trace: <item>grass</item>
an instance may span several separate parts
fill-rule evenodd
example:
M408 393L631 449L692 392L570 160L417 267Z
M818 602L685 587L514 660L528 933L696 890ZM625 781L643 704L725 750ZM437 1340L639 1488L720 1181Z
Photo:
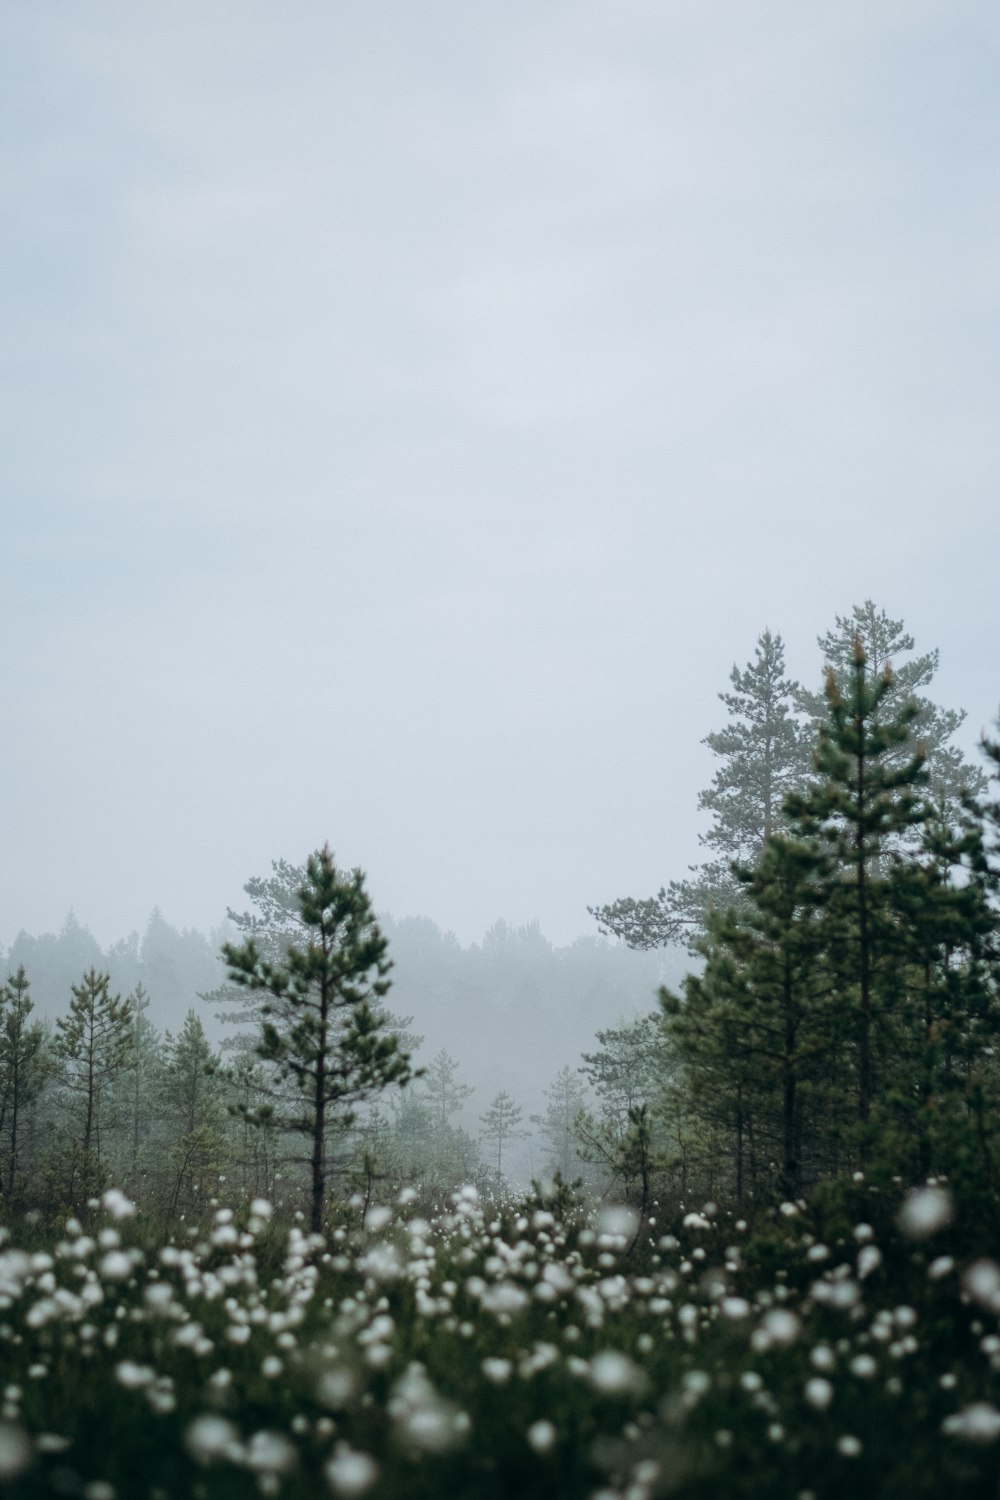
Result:
M983 1218L933 1184L907 1199L857 1182L810 1206L787 1204L752 1227L708 1205L671 1223L638 1223L627 1209L589 1215L533 1199L521 1204L481 1204L470 1190L423 1218L411 1201L373 1211L366 1225L333 1222L322 1239L275 1220L267 1204L210 1210L204 1223L159 1234L116 1193L58 1230L10 1225L0 1249L0 1492L11 1497L57 1495L106 1500L129 1497L334 1496L627 1500L678 1498L995 1496L1000 1472L1000 1267L983 1251Z

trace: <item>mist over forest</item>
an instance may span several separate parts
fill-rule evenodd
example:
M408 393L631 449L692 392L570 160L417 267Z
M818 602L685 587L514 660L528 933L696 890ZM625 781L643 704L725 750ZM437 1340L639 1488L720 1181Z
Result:
M537 923L514 928L498 920L477 944L464 946L425 917L400 918L379 916L393 962L391 998L393 1012L413 1018L411 1029L420 1039L414 1055L421 1066L443 1049L456 1060L462 1081L476 1091L463 1105L463 1123L475 1136L479 1117L499 1089L509 1091L528 1116L544 1108L544 1092L564 1065L579 1066L580 1055L594 1046L596 1032L652 1010L659 984L680 979L685 956L638 952L594 934L561 949L548 942ZM112 990L126 996L141 986L149 1000L148 1019L158 1031L178 1034L190 1009L194 1008L213 1046L222 1047L233 1028L227 1025L225 1008L210 999L226 977L220 946L235 933L225 917L212 933L175 929L157 909L141 934L134 933L105 949L70 913L60 932L36 935L21 932L3 956L7 972L27 971L37 1017L51 1023L65 1012L72 987L89 968L108 973ZM527 1182L543 1168L538 1146L518 1143L510 1163L515 1178Z
M1000 1493L1000 426L1000 8L986 0L657 3L172 0L169 6L27 0L0 8L0 661L0 1496L8 1500L995 1500Z

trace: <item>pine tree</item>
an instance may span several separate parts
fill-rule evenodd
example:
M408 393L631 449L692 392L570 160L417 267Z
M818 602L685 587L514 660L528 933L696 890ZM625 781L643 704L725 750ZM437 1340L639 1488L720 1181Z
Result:
M458 1063L442 1048L425 1069L420 1091L429 1105L436 1130L443 1135L452 1127L452 1118L475 1092L472 1086L462 1083L457 1079Z
M584 1065L579 1071L588 1079L596 1099L596 1107L579 1114L576 1127L582 1159L612 1178L629 1197L636 1182L640 1181L644 1198L654 1160L659 1158L658 1143L654 1131L654 1116L670 1080L674 1066L658 1014L651 1014L597 1033L598 1050L582 1056Z
M699 795L699 808L712 814L712 825L700 841L715 856L692 871L693 879L671 882L654 897L643 900L625 898L591 911L603 932L620 938L633 948L648 949L679 940L693 946L710 910L740 900L740 886L731 869L734 861L751 864L759 857L765 840L784 825L783 802L788 792L804 783L810 766L809 740L793 716L800 685L785 676L784 647L780 636L766 629L758 639L754 658L742 671L734 664L730 676L732 691L718 694L730 715L727 725L703 741L721 761L709 788Z
M150 999L141 980L127 997L130 1013L127 1044L121 1068L109 1089L117 1125L113 1166L115 1183L133 1197L140 1197L153 1161L156 1118L149 1101L157 1096L161 1060L159 1035L149 1017Z
M733 1147L735 1202L742 1205L748 1189L747 1154L752 1144L749 1195L758 1190L757 1154L775 1142L783 1195L795 1197L801 1189L806 1128L804 1092L812 1085L811 1112L816 1113L816 1088L835 1049L835 1013L831 978L824 960L819 891L830 864L819 846L772 833L754 869L741 869L745 898L738 907L712 914L699 949L705 960L704 972L686 978L682 999L663 988L661 998L669 1043L685 1070L686 1088L700 1115L723 1129Z
M72 1111L76 1116L76 1141L84 1165L94 1179L98 1178L102 1154L102 1101L107 1088L127 1062L133 1014L128 1001L110 993L110 975L90 968L78 986L73 986L69 1016L57 1019L56 1053L63 1063L63 1081L72 1101Z
M481 1117L482 1135L488 1141L492 1141L496 1146L498 1173L502 1171L502 1160L504 1145L511 1141L525 1138L528 1132L521 1127L523 1111L506 1090L501 1090L495 1096L491 1104Z
M982 794L986 784L982 771L967 761L956 747L948 743L967 717L964 710L947 710L933 703L924 693L938 669L940 656L938 649L914 656L915 642L901 619L892 619L869 598L862 606L853 606L850 615L836 616L834 629L817 638L824 662L831 668L840 693L848 694L854 670L855 642L859 642L865 658L867 678L871 686L881 679L887 666L891 668L891 677L875 708L876 717L890 719L905 705L915 706L910 734L923 745L930 798L951 815L957 811L964 797ZM826 695L797 689L796 706L809 720L811 734L817 732L827 715ZM905 744L885 751L888 764L899 763L907 754Z
M250 900L250 907L241 912L228 907L227 918L245 944L252 940L261 958L273 964L280 964L291 945L308 940L308 934L301 925L300 892L307 880L307 869L279 859L272 862L271 877L251 877L243 888ZM216 1012L216 1019L225 1024L246 1028L224 1044L226 1050L253 1054L256 1050L261 1022L262 995L241 983L229 982L199 996L205 1003L223 1008Z
M41 1090L48 1072L45 1030L41 1023L28 1020L33 1008L29 993L29 982L22 964L0 989L0 1143L0 1195L10 1203L17 1199L25 1116Z
M261 1112L261 1122L307 1138L311 1181L310 1225L315 1233L321 1229L330 1169L329 1142L333 1130L343 1131L353 1122L356 1106L389 1086L406 1084L412 1076L409 1058L379 1012L389 987L387 943L376 921L360 869L344 875L336 869L328 847L310 856L298 894L298 918L304 938L290 941L284 953L268 958L253 935L242 945L226 944L223 950L233 982L261 995L262 1033L258 1054L276 1069L279 1088L272 1107ZM292 1097L279 1091L286 1081L292 1088Z
M577 1072L567 1065L563 1067L549 1088L545 1090L546 1106L544 1114L531 1115L531 1123L539 1128L545 1147L546 1168L551 1173L559 1173L564 1181L569 1181L578 1174L581 1163L578 1130L580 1116L585 1111L587 1098Z
M983 860L983 825L967 814L958 826L948 823L940 806L927 819L920 853L894 864L891 893L897 920L896 973L897 1001L892 1052L894 1083L889 1099L892 1136L886 1156L909 1178L923 1179L933 1171L946 1171L955 1181L964 1176L979 1191L1000 1185L992 1158L1000 1087L994 1060L1000 1035L996 953L998 918Z
M160 1113L167 1126L165 1149L168 1167L167 1196L171 1213L204 1197L209 1182L226 1163L228 1117L225 1100L225 1089L215 1056L199 1018L191 1009L177 1038L167 1034L159 1086Z
M854 644L850 675L843 689L832 667L827 669L825 693L829 716L820 727L816 759L816 781L805 794L791 794L785 806L799 836L824 843L832 858L831 874L822 891L826 950L837 971L842 995L852 997L858 1116L863 1125L870 1119L880 1052L885 1052L896 969L891 860L894 842L927 820L925 753L912 736L920 707L912 700L901 702L890 716L884 705L895 680L888 664L872 679L860 637Z

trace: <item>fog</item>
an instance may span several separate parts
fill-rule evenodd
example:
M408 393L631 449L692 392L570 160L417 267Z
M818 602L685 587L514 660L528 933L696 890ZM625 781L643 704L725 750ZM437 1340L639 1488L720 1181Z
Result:
M703 737L722 723L717 697L766 624L784 635L792 675L819 684L817 634L866 596L903 618L923 651L940 645L939 701L969 709L963 749L996 717L997 376L996 13L983 3L906 7L857 1L820 13L786 5L314 5L279 15L269 5L12 7L0 19L0 127L5 203L2 304L5 775L0 783L0 942L62 929L69 911L104 953L146 924L155 906L176 929L211 934L249 876L329 842L341 864L363 866L378 909L427 922L470 952L499 919L616 972L600 1005L537 1007L538 1046L520 1054L529 1094L622 1008L641 1011L656 988L655 963L573 945L596 934L587 906L653 891L699 858L697 795L712 773ZM445 1036L479 1088L503 1024L464 1000L447 1013L414 991L414 1026L434 1046Z

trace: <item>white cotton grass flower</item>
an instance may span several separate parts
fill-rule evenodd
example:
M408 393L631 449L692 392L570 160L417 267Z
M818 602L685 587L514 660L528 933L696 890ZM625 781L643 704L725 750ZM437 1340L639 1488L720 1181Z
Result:
M876 1245L870 1243L862 1245L857 1258L857 1273L859 1280L864 1280L876 1270L882 1263L882 1253Z
M984 1257L974 1262L966 1268L962 1278L962 1290L976 1302L993 1310L1000 1310L1000 1267L994 1260Z
M341 1443L325 1467L326 1478L333 1492L344 1500L352 1500L365 1494L377 1481L379 1474L378 1464L370 1455Z
M0 1480L13 1480L28 1467L32 1457L31 1443L26 1432L19 1425L3 1419L0 1423Z
M386 1227L392 1220L393 1216L392 1211L388 1206L378 1205L369 1209L365 1217L364 1226L368 1231L375 1233Z
M443 1453L449 1451L465 1438L469 1429L469 1418L439 1395L430 1382L422 1365L414 1362L395 1384L388 1403L388 1411L400 1435L411 1447L426 1453Z
M406 1272L406 1265L398 1247L389 1242L380 1242L367 1251L357 1262L358 1268L362 1274L380 1282L400 1279Z
M837 1452L842 1456L851 1458L859 1456L862 1450L861 1441L855 1436L851 1434L844 1434L838 1438L836 1445Z
M254 1199L250 1206L250 1214L255 1218L267 1221L271 1218L273 1210L271 1202L263 1197Z
M763 1352L773 1347L782 1348L789 1347L797 1341L801 1331L801 1322L797 1315L788 1309L782 1308L773 1308L768 1311L751 1337L751 1347L757 1352Z
M262 1430L253 1434L245 1448L244 1463L252 1472L264 1475L286 1474L296 1463L297 1451L289 1439L282 1434L268 1430Z
M98 1267L100 1275L104 1280L113 1281L122 1281L127 1279L131 1276L133 1269L133 1263L130 1255L125 1250L109 1250L102 1258Z
M953 1221L955 1210L954 1201L950 1192L942 1186L934 1184L912 1190L906 1195L897 1219L899 1229L906 1237L917 1240L928 1238L941 1230Z
M333 1365L323 1370L317 1380L315 1393L317 1401L329 1410L336 1411L344 1409L349 1405L357 1390L357 1378L351 1369L343 1365Z
M528 1294L520 1287L511 1282L503 1282L488 1288L482 1293L481 1304L484 1309L498 1316L512 1316L523 1310L529 1302Z
M116 1188L109 1188L102 1196L101 1203L105 1211L113 1218L117 1220L122 1220L136 1214L136 1205L122 1192Z
M611 1204L603 1207L598 1217L597 1231L599 1235L616 1239L627 1240L634 1236L639 1227L639 1217L635 1210L624 1204Z
M985 1402L976 1402L946 1418L942 1424L942 1430L946 1435L958 1437L967 1441L985 1444L994 1442L1000 1435L1000 1413L995 1406Z
M513 1367L511 1360L502 1357L488 1356L482 1360L481 1367L484 1377L493 1384L499 1385L504 1384L509 1380L512 1373Z
M195 1418L186 1429L184 1440L188 1453L198 1462L204 1465L224 1459L237 1462L242 1456L242 1447L236 1427L227 1419L218 1415L205 1413Z
M808 1380L804 1388L804 1396L809 1405L820 1411L826 1410L833 1400L834 1390L832 1383L819 1375Z
M529 1445L536 1453L543 1454L550 1452L556 1443L557 1433L555 1426L551 1421L544 1419L539 1419L529 1426L526 1434Z
M646 1378L644 1373L629 1356L617 1350L605 1350L594 1355L589 1362L589 1378L593 1388L603 1395L616 1396L641 1393L646 1388Z
M115 1367L115 1378L122 1387L128 1390L138 1390L150 1385L156 1378L155 1371L148 1366L130 1360L126 1360L118 1363Z

